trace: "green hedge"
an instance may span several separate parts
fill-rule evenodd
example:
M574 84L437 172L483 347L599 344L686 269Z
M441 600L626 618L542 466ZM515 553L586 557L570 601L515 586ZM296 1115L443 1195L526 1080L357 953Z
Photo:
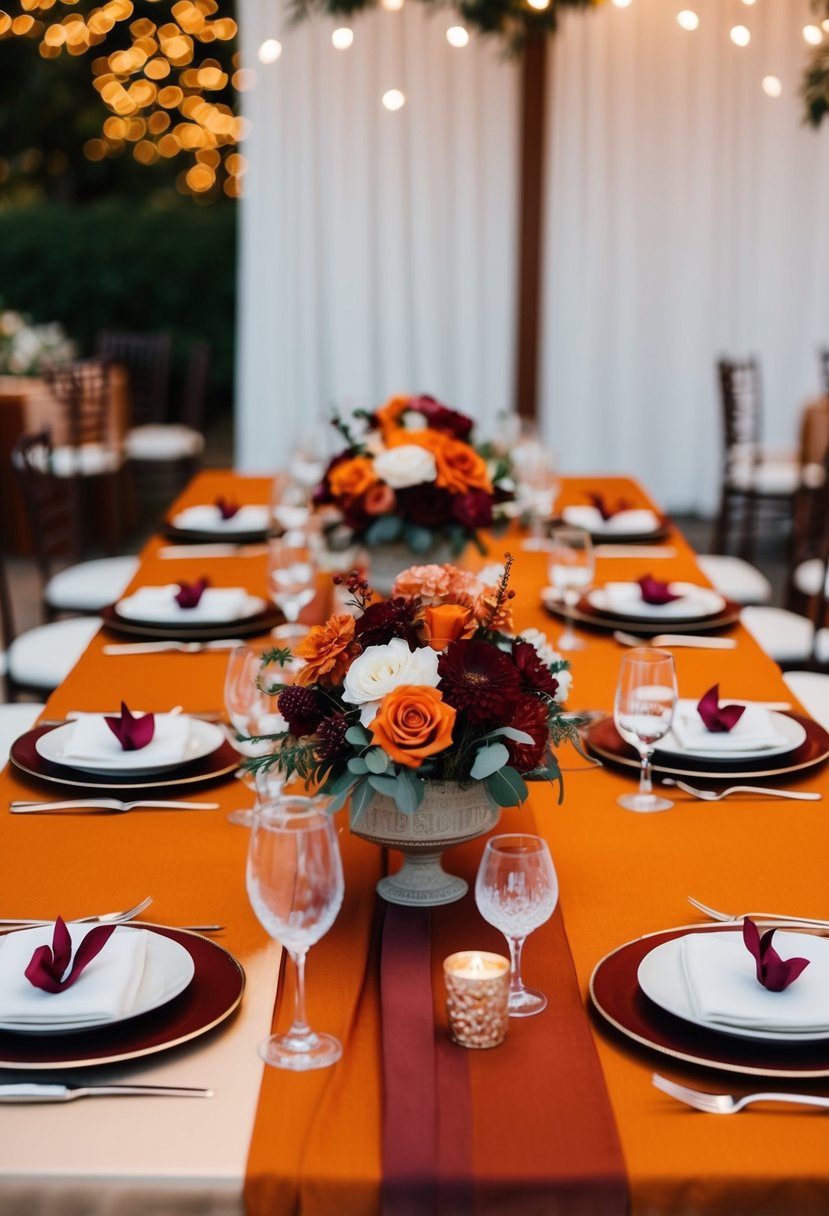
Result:
M232 402L235 306L236 208L231 203L202 207L174 196L162 204L116 200L79 204L43 202L0 210L0 299L2 306L30 314L34 322L60 321L84 354L93 351L96 334L105 327L140 332L169 331L173 334L174 390L180 384L189 345L196 338L205 338L212 348L208 408L211 417L230 408Z

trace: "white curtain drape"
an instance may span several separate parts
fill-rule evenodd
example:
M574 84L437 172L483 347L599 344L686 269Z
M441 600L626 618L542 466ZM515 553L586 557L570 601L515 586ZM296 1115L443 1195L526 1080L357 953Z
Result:
M809 0L687 0L701 18L696 32L683 31L666 0L633 0L629 7L565 13L554 46L549 96L541 390L542 426L564 469L631 471L670 509L711 509L715 503L721 444L714 367L716 355L757 353L764 369L766 438L781 447L794 443L800 406L819 390L816 345L829 342L829 131L804 129L797 89L807 50L801 32L810 15ZM278 467L296 435L335 403L375 405L395 391L429 391L493 426L495 414L512 403L514 380L519 115L517 69L490 43L476 39L462 51L448 46L444 30L456 17L409 0L401 13L376 12L353 21L355 45L342 53L331 46L332 21L316 18L291 27L273 0L240 0L244 63L255 66L257 84L243 99L252 130L242 149L250 163L242 206L236 463L247 470ZM260 44L280 37L285 51L272 66L256 62ZM397 87L408 97L404 109L390 114L379 103L384 90ZM751 44L739 49L727 35L737 21L751 28ZM784 95L773 100L760 87L767 73L780 77Z
M804 129L797 91L807 52L801 29L811 19L808 0L758 0L751 8L734 0L687 0L701 18L697 31L684 31L675 20L680 7L661 0L635 0L626 10L609 6L591 15L569 13L556 40L548 119L550 146L545 235L542 397L545 431L566 469L632 471L670 508L710 510L715 502L722 448L714 366L718 354L759 356L764 377L765 436L778 447L795 444L800 407L820 390L816 347L829 342L829 130ZM750 28L752 42L742 49L730 42L729 31L738 22ZM783 94L771 99L760 86L769 73L781 79Z
M284 464L293 439L334 405L375 407L394 392L428 392L486 421L511 405L515 298L517 67L505 61L495 42L452 49L444 33L455 21L450 11L430 12L417 3L395 13L381 11L353 20L354 44L344 52L332 47L333 21L318 18L292 26L275 0L241 0L240 21L245 65L255 65L256 85L242 97L251 131L242 149L249 162L241 220L237 430L237 464L244 469L268 469ZM283 44L283 55L271 66L257 63L257 50L265 39L277 37ZM382 108L381 97L392 87L404 91L407 105L395 113Z

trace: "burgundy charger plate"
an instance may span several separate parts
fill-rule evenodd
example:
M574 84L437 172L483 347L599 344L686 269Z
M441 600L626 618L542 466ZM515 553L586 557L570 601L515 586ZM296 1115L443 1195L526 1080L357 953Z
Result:
M654 933L625 944L602 959L593 971L589 987L591 1001L598 1014L620 1034L644 1047L675 1059L707 1068L749 1075L795 1079L829 1077L829 1040L789 1045L741 1038L707 1030L666 1012L644 995L638 983L637 972L642 959L657 946L691 932L735 932L734 926L718 925L707 926L691 925Z
M44 734L58 727L54 725L40 725L25 733L14 742L10 751L10 760L17 769L40 780L104 794L117 791L143 791L179 788L186 785L203 783L234 772L242 762L238 753L227 740L208 755L186 762L170 772L141 775L133 770L120 773L114 771L95 773L46 760L36 749L36 742Z
M206 641L261 634L284 622L284 614L275 604L269 604L264 610L238 620L187 625L178 625L141 621L122 616L115 609L115 605L110 605L102 609L100 615L105 626L111 632L152 639L184 641Z
M170 1049L204 1035L227 1019L240 1004L245 984L245 973L240 963L228 952L214 942L195 933L159 925L140 924L140 927L173 939L191 954L195 968L194 977L186 989L171 1001L150 1012L107 1026L65 1033L31 1035L0 1031L0 1069L46 1070L85 1068L139 1058Z
M725 760L708 757L683 757L681 761L668 761L660 756L658 747L654 754L653 771L664 775L698 777L714 781L738 777L749 779L782 776L810 768L822 763L829 757L829 733L811 718L792 712L785 715L801 725L806 731L806 738L800 746L787 753L770 758L758 754L755 762L742 759ZM636 751L621 738L612 718L608 716L593 723L586 728L582 737L588 749L595 755L609 762L637 770L641 769L641 761Z
M700 633L723 629L736 623L739 619L742 605L726 599L723 609L717 613L699 617L659 620L652 618L616 615L596 609L589 603L587 596L583 596L574 608L567 610L563 603L544 596L542 602L547 611L559 618L568 616L577 623L605 631L619 630L634 634L646 635L695 632Z
M177 544L216 543L245 544L265 542L271 534L271 529L267 528L231 531L215 529L182 529L169 522L165 522L161 530L164 537Z

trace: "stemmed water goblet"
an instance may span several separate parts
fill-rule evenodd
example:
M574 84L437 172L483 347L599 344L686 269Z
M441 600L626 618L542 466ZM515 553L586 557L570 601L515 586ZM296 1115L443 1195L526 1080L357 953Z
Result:
M271 515L282 530L291 530L304 527L312 514L308 488L289 473L282 472L275 476L272 489Z
M548 554L548 572L551 583L562 595L565 611L565 629L558 641L558 649L566 651L582 650L586 644L574 632L572 614L579 597L593 582L595 566L592 541L589 532L580 528L563 526L554 529L546 546Z
M638 751L642 763L638 793L620 796L617 800L622 807L639 812L665 811L674 805L671 801L653 792L651 772L651 759L656 744L670 730L677 699L677 683L673 657L669 652L640 646L625 654L622 658L614 705L614 722L621 737Z
M296 973L295 1004L293 1022L285 1034L272 1036L260 1046L259 1053L267 1064L300 1072L333 1064L342 1054L341 1042L331 1035L314 1032L307 1023L305 995L305 961L308 950L332 927L342 903L344 891L343 872L334 822L327 813L325 799L290 796L263 802L257 809L249 846L246 877L248 894L256 916L272 938L280 942L294 962Z
M558 901L558 881L548 846L542 838L528 834L502 834L491 838L486 845L478 870L475 887L476 904L483 918L504 934L508 942L511 962L508 1009L510 1016L525 1017L541 1012L547 1005L547 997L538 990L525 987L522 977L522 952L525 939L534 930L551 918Z
M519 484L519 496L527 508L530 524L530 534L521 545L525 550L536 551L545 549L544 525L552 516L561 483L555 469L555 460L551 451L545 447L535 433L526 433L513 450L512 456Z
M268 559L269 581L273 600L282 611L287 621L293 623L297 622L302 609L314 600L316 593L317 556L312 539L307 533L293 531L270 541Z
M245 758L266 756L273 753L275 745L272 739L253 740L260 736L277 734L286 729L287 724L278 711L278 692L268 692L279 684L289 684L294 682L295 668L290 662L285 665L265 664L263 657L268 648L239 645L229 653L224 690L225 707L238 738L233 740L234 747ZM270 782L264 789L253 772L243 770L242 782L261 797L263 793L273 792L274 769L268 770ZM240 826L252 826L253 810L246 808L231 811L228 816L229 821Z

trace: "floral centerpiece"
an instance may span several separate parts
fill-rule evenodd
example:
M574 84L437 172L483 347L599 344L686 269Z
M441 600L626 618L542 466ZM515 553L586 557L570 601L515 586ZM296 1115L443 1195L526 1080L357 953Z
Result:
M554 747L564 738L575 739L575 725L561 715L570 680L568 664L550 649L540 632L513 635L509 559L494 584L449 565L414 566L399 575L389 601L375 601L366 581L355 571L345 581L358 615L335 615L309 632L292 654L305 661L291 685L268 684L288 728L274 737L274 754L251 762L255 767L278 765L288 778L298 777L330 799L332 812L350 800L351 830L400 848L431 845L433 852L493 827L501 808L519 805L527 798L529 781L561 782ZM262 661L288 662L290 652L272 651ZM420 895L402 902L449 902ZM435 791L441 801L426 815L425 809ZM444 829L436 844L429 833L443 822ZM378 807L383 811L383 835L376 826ZM452 816L456 807L464 825L462 832Z
M34 376L41 373L54 363L69 361L75 357L76 350L60 323L32 324L29 318L13 310L0 311L0 374Z
M486 447L475 447L470 440L473 419L427 396L413 397L397 396L374 412L360 415L367 427L360 438L339 418L334 421L346 441L346 447L332 459L314 496L316 506L334 506L355 539L370 548L401 542L409 556L398 564L395 574L414 555L432 555L437 544L443 544L447 557L458 554L470 540L484 553L479 531L504 519L504 504L515 498L509 458Z

